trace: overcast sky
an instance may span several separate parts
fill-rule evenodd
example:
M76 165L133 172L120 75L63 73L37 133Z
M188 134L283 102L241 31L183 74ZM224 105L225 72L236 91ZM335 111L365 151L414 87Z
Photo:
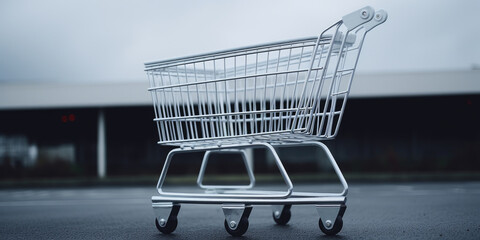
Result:
M0 0L0 82L80 82L147 81L143 71L144 62L262 43L316 35L346 14L367 5L388 11L389 17L387 22L368 33L357 69L359 72L384 72L433 71L467 69L480 66L480 0L437 0L369 1L351 0L347 1L329 0L262 1L258 0L246 1L202 1L92 0Z

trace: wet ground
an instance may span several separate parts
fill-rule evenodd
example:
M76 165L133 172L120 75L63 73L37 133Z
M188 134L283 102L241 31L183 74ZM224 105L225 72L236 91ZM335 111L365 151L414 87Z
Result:
M18 189L0 190L0 239L233 239L223 227L224 215L219 205L183 205L178 216L178 226L174 233L167 235L160 234L154 226L154 217L149 198L156 193L154 187L97 187L93 188L49 189ZM287 226L276 226L272 219L270 206L255 206L249 219L250 225L242 239L471 239L480 239L480 182L453 182L448 183L357 184L351 184L348 195L347 210L344 216L344 225L342 231L335 237L324 236L318 226L318 216L313 206L292 206L292 219ZM315 190L314 186L305 185L306 190Z

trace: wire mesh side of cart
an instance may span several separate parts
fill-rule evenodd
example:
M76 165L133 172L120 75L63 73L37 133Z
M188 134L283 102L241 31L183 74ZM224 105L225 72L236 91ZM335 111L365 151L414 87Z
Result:
M254 46L145 64L145 68L151 84L149 90L152 95L155 112L155 119L161 144L192 146L225 143L237 143L257 141L272 142L292 141L315 138L321 140L334 138L338 132L365 33L360 26L350 30L340 21L324 31L320 36Z

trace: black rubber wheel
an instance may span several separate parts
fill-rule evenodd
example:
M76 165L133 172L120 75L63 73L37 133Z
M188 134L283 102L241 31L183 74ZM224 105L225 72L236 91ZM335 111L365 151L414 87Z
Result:
M291 217L291 210L290 212L291 205L286 205L283 209L279 217L275 217L275 213L272 213L273 218L276 223L280 225L286 225L289 221Z
M156 217L155 220L155 224L158 230L164 234L169 234L173 232L176 228L178 223L177 217L175 216L170 216L165 226L161 227Z
M319 226L322 232L327 235L331 236L335 235L340 232L343 226L343 222L342 217L338 216L337 217L335 221L334 225L332 229L327 229L324 227L321 217L319 220Z
M238 224L237 228L233 230L233 229L230 228L229 223L228 224L226 219L224 222L224 225L227 232L231 235L235 237L239 237L243 235L247 230L249 226L249 223L247 218L242 218Z

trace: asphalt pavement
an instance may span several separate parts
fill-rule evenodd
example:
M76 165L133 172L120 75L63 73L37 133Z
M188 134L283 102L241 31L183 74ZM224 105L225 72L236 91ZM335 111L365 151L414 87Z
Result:
M224 217L220 205L183 205L178 216L178 226L174 233L167 235L160 234L155 227L150 198L157 193L153 187L103 187L60 189L16 189L0 190L0 239L229 239L234 239L225 230L223 225ZM356 184L350 185L343 229L337 236L331 237L323 235L318 226L318 217L314 206L292 206L292 219L287 226L275 225L272 216L270 206L254 206L249 219L250 225L248 230L241 239L480 239L480 182L452 182L445 183ZM306 190L316 190L314 185L305 185Z

